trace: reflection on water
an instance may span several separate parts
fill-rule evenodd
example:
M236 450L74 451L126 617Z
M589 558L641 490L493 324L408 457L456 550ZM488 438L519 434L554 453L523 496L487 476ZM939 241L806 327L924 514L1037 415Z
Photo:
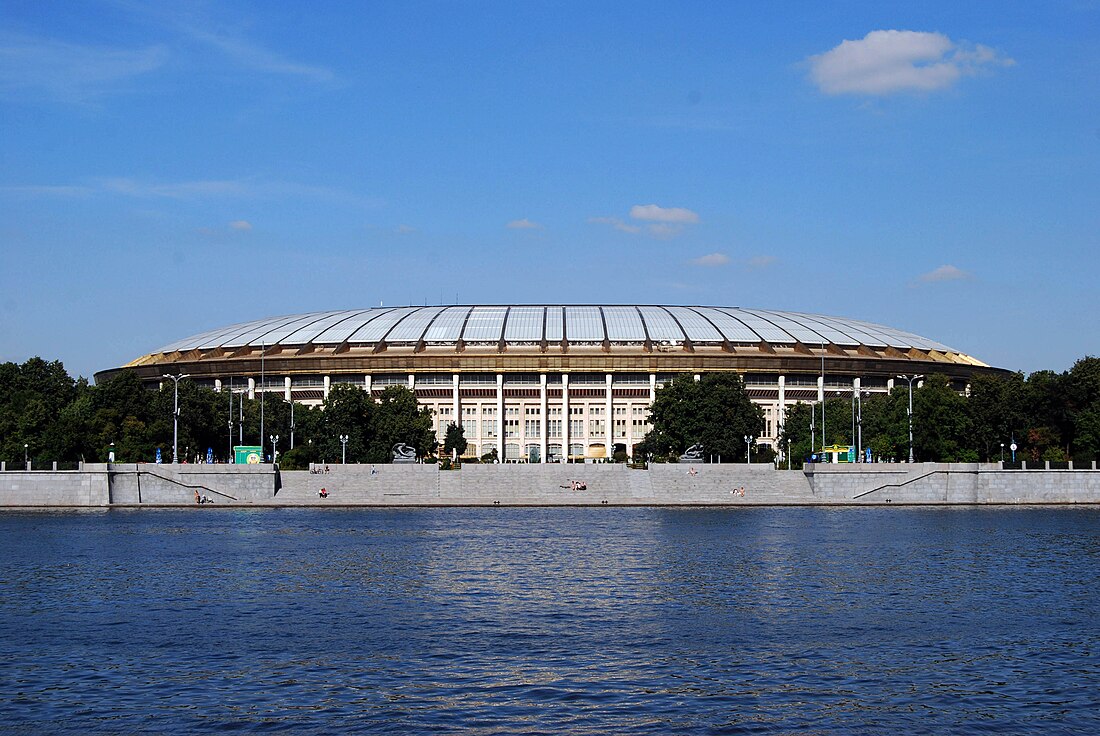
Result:
M505 733L729 732L881 733L886 730L972 732L1100 732L1100 596L1100 511L1090 509L494 509L123 511L84 513L5 513L0 521L0 730L121 732L310 731Z

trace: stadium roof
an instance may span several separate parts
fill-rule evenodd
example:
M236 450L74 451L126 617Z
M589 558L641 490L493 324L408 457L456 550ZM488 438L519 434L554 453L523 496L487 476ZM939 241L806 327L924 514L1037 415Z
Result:
M841 347L864 346L954 353L958 352L931 339L900 330L859 320L801 313L733 307L594 305L494 305L484 306L379 307L359 310L320 312L269 318L206 331L160 348L156 353L266 346L366 344L553 343L656 343L810 345L829 344Z

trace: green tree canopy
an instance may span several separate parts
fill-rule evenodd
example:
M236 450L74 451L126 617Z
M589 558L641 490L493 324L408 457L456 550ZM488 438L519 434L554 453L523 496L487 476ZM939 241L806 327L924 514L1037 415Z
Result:
M653 428L646 439L654 448L663 447L678 455L694 444L701 444L705 457L720 457L728 461L744 461L746 454L745 436L758 438L765 427L762 409L751 401L738 374L730 372L703 373L698 382L689 374L680 374L657 391L651 410L651 421Z
M446 432L444 446L444 453L448 458L455 454L462 456L468 447L468 443L465 437L464 429L461 425L451 422L448 426Z

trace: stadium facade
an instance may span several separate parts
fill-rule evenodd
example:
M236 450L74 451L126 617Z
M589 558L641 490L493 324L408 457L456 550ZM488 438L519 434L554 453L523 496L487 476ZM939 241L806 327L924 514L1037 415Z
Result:
M956 389L964 392L972 374L997 370L962 352L918 335L859 320L738 307L630 305L458 305L359 309L268 318L212 330L175 342L120 367L97 374L97 381L128 368L153 385L166 375L184 373L216 390L268 395L307 404L321 404L334 384L349 383L376 394L394 383L410 387L421 404L434 409L440 441L449 422L462 423L469 446L467 455L481 455L496 449L505 460L557 461L567 453L572 459L604 457L619 447L630 452L649 430L648 409L657 388L679 373L740 372L752 399L763 408L767 428L761 442L777 443L786 407L795 403L889 392L899 375L944 374Z

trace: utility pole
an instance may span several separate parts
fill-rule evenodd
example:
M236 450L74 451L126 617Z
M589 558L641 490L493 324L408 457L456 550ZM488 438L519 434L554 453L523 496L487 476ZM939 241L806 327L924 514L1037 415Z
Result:
M174 381L174 402L173 443L173 464L178 464L178 419L179 415L178 394L178 389L179 381L190 376L187 374L178 374L174 376L169 374L163 374L163 377Z

